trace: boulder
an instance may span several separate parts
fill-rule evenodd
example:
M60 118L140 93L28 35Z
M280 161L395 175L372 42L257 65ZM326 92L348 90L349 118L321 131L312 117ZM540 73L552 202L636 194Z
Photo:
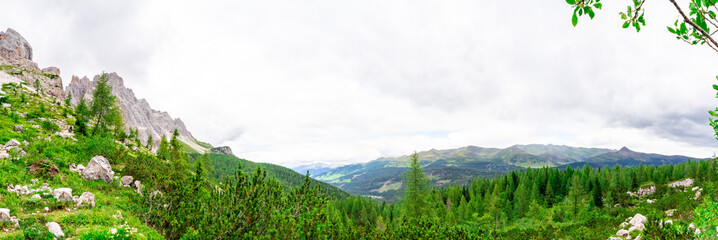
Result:
M668 186L673 188L680 187L689 187L693 185L694 181L694 180L689 178L684 180L674 182L669 184Z
M56 200L59 201L71 201L73 200L72 195L72 189L68 188L57 188L59 189L55 189L52 194L54 198L58 199Z
M0 150L0 159L2 159L9 158L10 156L9 152L5 149L1 149L3 150Z
M129 187L133 184L134 178L131 176L124 176L121 178L121 182L124 187Z
M694 199L693 197L694 200L698 200L699 197L700 199L701 193L702 192L698 191L695 193Z
M30 198L33 199L39 199L37 200L41 199L40 195L39 194L35 194Z
M22 125L15 125L13 129L14 131L19 132L23 132L23 128Z
M5 147L9 149L15 147L19 146L21 144L18 140L14 139L12 139L6 143L5 146Z
M96 156L91 159L86 168L82 173L83 175L83 179L88 180L102 180L109 184L111 184L113 180L114 173L110 164L108 160L102 156Z
M85 204L95 207L95 195L89 192L84 192L79 198L77 203L79 207L80 206L85 206Z
M10 213L10 209L0 208L0 222L10 222L11 220Z
M619 226L619 228L623 229L624 228L629 225L627 222L622 222Z
M58 223L54 222L49 222L45 225L48 227L48 231L53 234L56 238L61 238L65 236L65 235L62 230Z
M619 229L617 233L616 234L616 235L621 236L627 236L629 233L629 231L622 229L620 231Z
M629 228L629 231L636 230L642 230L646 227L644 225L647 220L647 218L639 213L637 213L629 222L632 226L633 227Z
M648 202L646 203L653 203L656 202L650 199L645 200Z
M136 189L137 194L138 193L142 193L141 192L142 187L141 182L136 180L137 181L134 181L133 185Z
M674 215L675 209L669 209L671 210L666 210L665 212L668 217L672 217Z

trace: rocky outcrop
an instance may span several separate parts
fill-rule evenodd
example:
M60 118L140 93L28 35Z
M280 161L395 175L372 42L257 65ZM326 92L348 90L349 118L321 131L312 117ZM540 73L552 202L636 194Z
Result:
M57 222L49 222L45 225L48 227L48 231L53 234L56 238L61 238L65 236L65 235L62 230L62 229Z
M195 139L187 129L183 121L178 118L173 119L167 112L163 112L152 109L145 99L137 99L133 91L124 86L124 80L116 73L107 73L108 83L112 88L112 94L116 96L121 108L124 122L126 127L138 130L139 137L143 142L147 140L149 136L152 136L154 144L158 143L162 136L169 138L176 128L179 134L179 139L200 152L205 153L206 149L198 145ZM75 106L79 103L81 98L88 100L92 99L92 93L98 80L100 79L100 75L97 75L91 80L86 77L80 78L73 76L71 81L66 90L67 95L71 97L70 101L71 105Z
M81 164L80 164L76 166L73 162L71 165L70 163L69 169L70 171L77 172L81 174L85 169L86 167Z
M86 168L82 173L83 175L83 179L88 180L100 180L104 181L109 184L111 184L113 180L114 173L110 164L108 160L102 156L96 156L91 159Z
M689 178L681 181L677 181L669 184L668 186L673 188L680 187L690 187L693 185L694 181L694 180Z
M32 52L32 48L30 45L19 33L12 29L8 28L5 32L0 32L0 57L7 58L20 58L30 60L33 58Z
M57 98L62 101L65 98L62 81L60 77L60 70L55 67L48 67L41 70L36 63L32 61L32 49L29 43L17 32L9 28L6 32L0 32L0 65L8 66L1 70L15 78L26 82L28 86L35 88L35 81L38 81L41 91L46 94Z
M219 146L221 147L216 147L211 149L211 152L216 153L228 155L233 155L232 149L228 146Z
M643 188L642 188L637 191L637 195L641 196L648 195L655 193L656 189L656 187L654 186L649 186L651 187Z
M16 217L12 217L10 214L10 209L0 208L0 222L9 222L13 223L13 227L16 228L20 227L19 226L19 221Z
M7 148L11 148L19 146L21 144L18 140L14 139L12 139L6 143L5 146Z

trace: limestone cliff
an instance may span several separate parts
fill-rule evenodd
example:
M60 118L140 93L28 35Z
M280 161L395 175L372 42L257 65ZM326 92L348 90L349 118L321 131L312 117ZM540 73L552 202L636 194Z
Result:
M161 136L170 137L175 129L177 129L181 140L196 150L202 153L206 152L208 149L198 145L195 139L187 129L183 121L178 118L173 118L166 112L153 110L145 99L137 99L133 91L124 86L124 80L115 72L107 74L108 78L108 83L112 88L112 94L116 96L121 108L124 122L127 128L138 129L140 139L145 142L150 135L156 144L160 141ZM66 92L70 98L71 105L76 106L83 96L86 101L90 101L96 84L101 75L96 75L91 81L86 77L80 78L73 76L71 81L67 87Z
M60 77L60 70L55 67L48 67L41 70L36 63L32 61L33 53L30 45L19 33L12 29L8 29L4 32L0 32L0 70L22 80L32 88L39 87L42 92L48 95L53 96L60 100L64 99L64 94L62 80Z

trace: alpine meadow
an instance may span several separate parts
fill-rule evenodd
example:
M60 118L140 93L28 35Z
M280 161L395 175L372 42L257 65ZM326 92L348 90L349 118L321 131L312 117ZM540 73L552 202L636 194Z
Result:
M712 97L718 98L718 41L718 2L710 0L627 1L628 5L591 0L570 0L542 3L407 1L232 2L224 1L40 1L0 2L5 10L0 20L0 66L0 239L539 239L718 239L718 106Z

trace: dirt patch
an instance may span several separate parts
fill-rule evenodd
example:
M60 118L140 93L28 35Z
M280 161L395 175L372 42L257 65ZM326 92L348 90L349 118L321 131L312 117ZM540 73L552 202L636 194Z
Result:
M58 166L54 163L46 159L42 159L44 160L38 160L34 162L29 166L28 167L29 172L36 176L48 178L51 178L60 173Z

